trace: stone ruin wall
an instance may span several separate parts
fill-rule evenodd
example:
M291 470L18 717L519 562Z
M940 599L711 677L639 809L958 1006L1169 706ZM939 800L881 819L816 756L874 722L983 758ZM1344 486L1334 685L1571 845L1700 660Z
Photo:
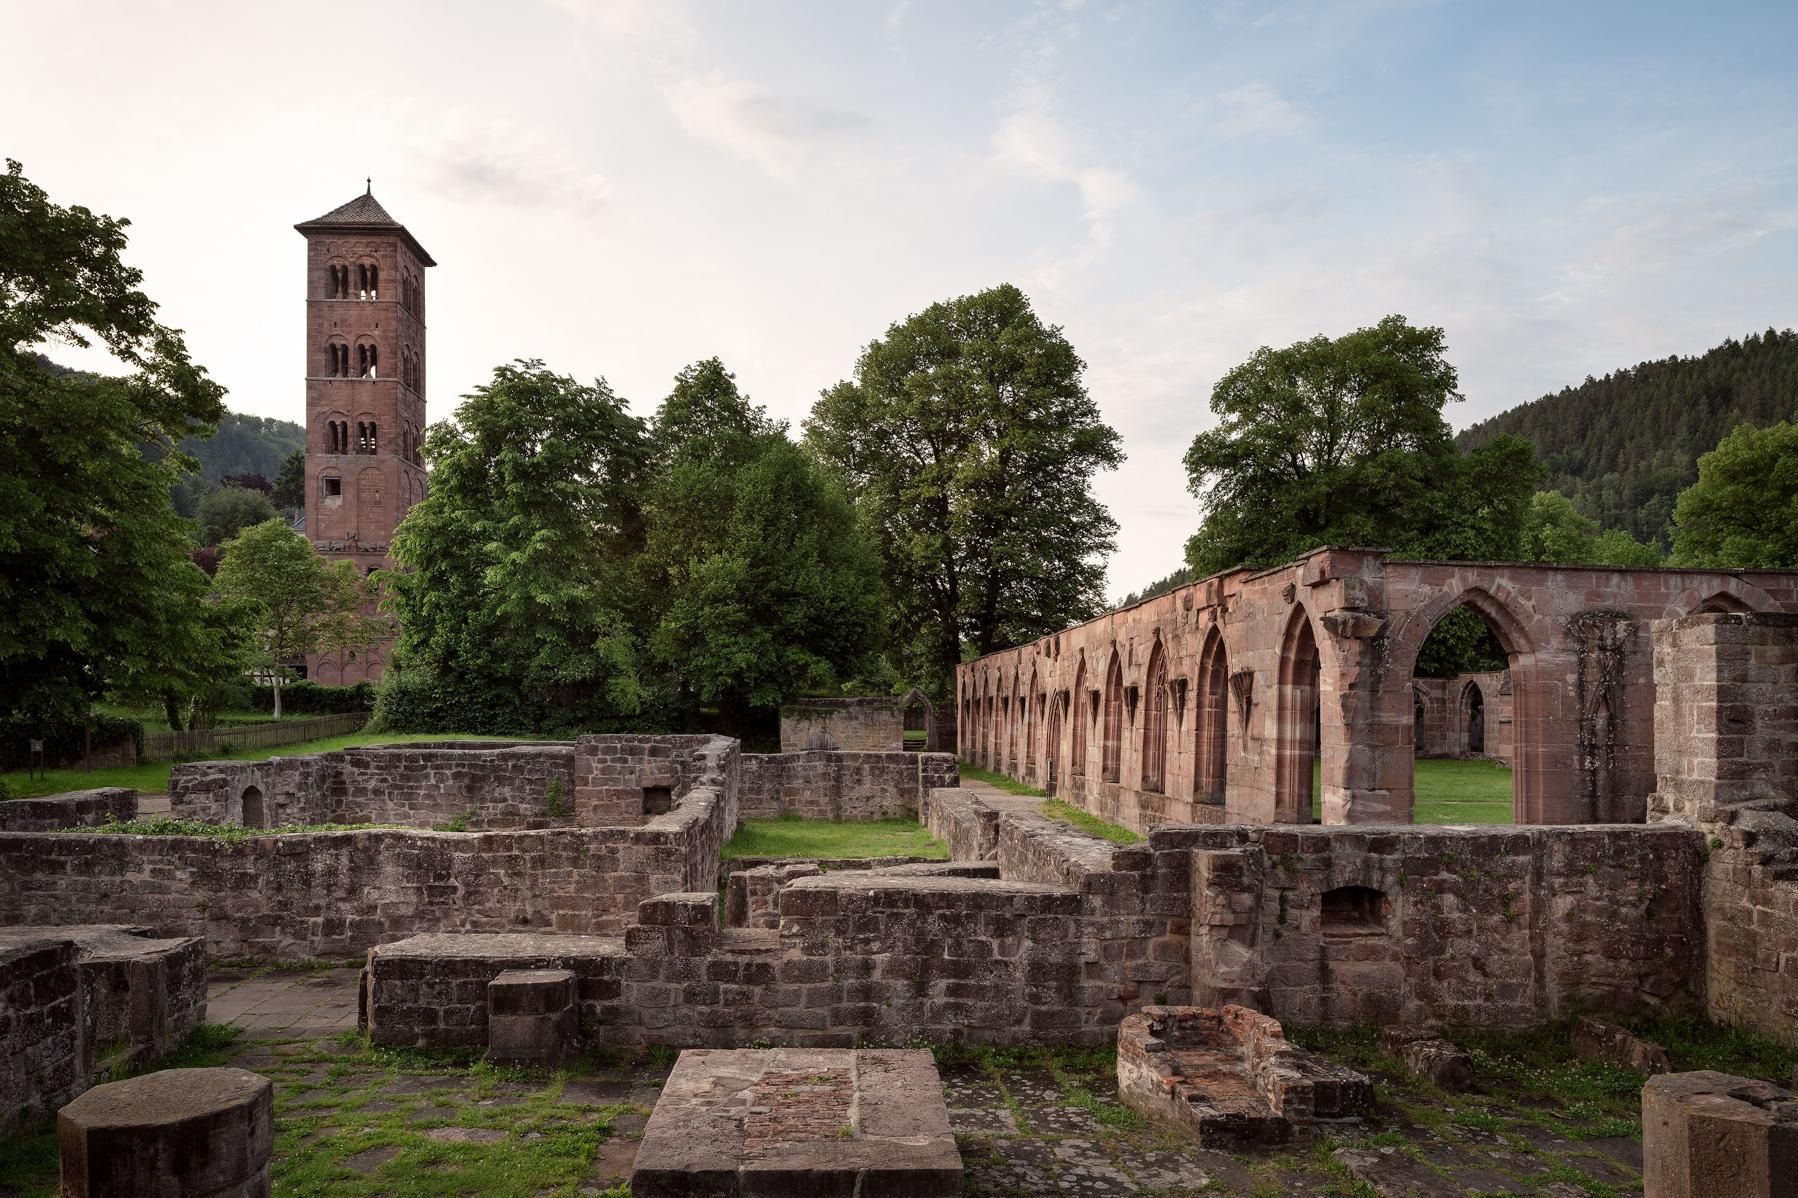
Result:
M1459 674L1449 678L1413 678L1414 706L1422 706L1421 736L1414 734L1414 744L1419 757L1456 758L1486 758L1511 767L1514 763L1515 737L1511 683L1508 670ZM1483 701L1484 748L1475 750L1468 726L1468 689L1477 685Z
M123 923L147 925L161 934L204 937L212 955L270 960L339 959L360 954L374 945L425 931L619 933L630 923L641 900L663 892L717 888L722 845L735 827L736 741L700 737L687 747L692 782L670 811L635 826L468 833L391 828L222 840L210 837L61 833L0 833L0 924Z
M110 822L126 822L136 817L137 809L136 791L128 788L101 788L37 798L0 801L0 831L30 832L59 830L64 828L97 826Z
M1276 1017L1339 1025L1385 1017L1511 1028L1533 1026L1579 1009L1627 1015L1645 1004L1692 1010L1703 1000L1690 985L1690 963L1703 939L1698 917L1700 838L1688 829L1630 827L1472 830L1161 828L1143 845L1115 847L1032 813L995 814L971 797L938 790L928 803L931 822L981 858L868 872L795 872L775 894L779 923L766 929L719 927L713 893L663 894L645 903L621 945L557 956L554 938L537 939L543 957L580 973L583 1023L604 1042L731 1046L765 1043L821 1046L930 1040L1101 1045L1110 1041L1122 1016L1146 1004L1246 996L1254 989ZM483 985L496 966L471 945L444 944L420 952L405 943L371 956L370 992L376 1038L387 1043L439 1043L439 1027L478 1043L484 1026ZM1344 882L1386 886L1383 926L1345 940L1324 919L1326 896Z
M1229 571L957 668L959 756L1038 786L1048 783L1052 761L1056 793L1096 814L1142 832L1157 824L1309 822L1309 690L1300 678L1307 643L1315 645L1324 823L1411 822L1415 658L1435 621L1464 601L1482 612L1511 651L1512 721L1519 823L1642 822L1654 783L1651 621L1706 610L1798 611L1798 574L1396 561L1377 551L1324 548L1270 571ZM1159 788L1145 767L1154 694L1163 703L1165 766ZM1117 769L1107 777L1108 679L1117 663ZM1156 662L1166 669L1166 688L1148 686Z
M896 697L864 697L860 698L804 698L782 707L780 714L780 748L782 754L817 751L885 753L902 751L904 743L904 701Z
M959 773L955 757L949 753L813 751L809 752L743 755L739 810L742 818L774 818L784 815L843 821L863 821L918 818L921 796L934 788L959 786Z
M203 943L196 939L156 940L142 927L0 927L0 1059L0 1134L14 1132L26 1118L51 1113L112 1071L159 1057L177 1047L204 1019L206 1000L206 963Z
M1798 615L1702 615L1662 623L1655 628L1656 715L1659 788L1651 800L1651 819L1693 827L1707 840L1703 896L1705 983L1710 1014L1719 1021L1768 1034L1788 1044L1798 1043Z

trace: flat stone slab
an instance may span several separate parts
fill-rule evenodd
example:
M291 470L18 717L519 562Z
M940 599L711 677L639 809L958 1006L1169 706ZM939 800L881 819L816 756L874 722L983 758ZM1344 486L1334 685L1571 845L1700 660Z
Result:
M863 1198L948 1198L961 1194L963 1173L935 1063L927 1050L762 1049L682 1051L645 1129L631 1180L632 1198Z

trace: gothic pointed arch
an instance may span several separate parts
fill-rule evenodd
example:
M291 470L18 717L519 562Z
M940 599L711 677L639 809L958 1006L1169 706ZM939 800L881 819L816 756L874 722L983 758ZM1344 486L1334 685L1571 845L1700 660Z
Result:
M1107 672L1104 691L1101 757L1101 781L1115 783L1120 781L1125 720L1124 715L1125 700L1121 658L1118 649L1114 644Z
M1141 790L1160 794L1165 791L1171 695L1168 680L1167 655L1158 636L1152 647L1144 683L1141 755Z
M1206 638L1200 655L1195 693L1195 745L1194 797L1197 802L1212 806L1223 806L1225 802L1228 742L1228 655L1221 631L1214 625Z
M1091 708L1086 696L1087 685L1085 656L1083 650L1077 666L1071 700L1071 722L1070 775L1076 777L1084 777L1086 772L1087 743L1087 730L1092 718Z
M1308 614L1302 604L1296 604L1287 625L1280 656L1276 715L1274 822L1309 823L1312 817L1313 779L1318 759L1320 703L1320 659L1317 640Z

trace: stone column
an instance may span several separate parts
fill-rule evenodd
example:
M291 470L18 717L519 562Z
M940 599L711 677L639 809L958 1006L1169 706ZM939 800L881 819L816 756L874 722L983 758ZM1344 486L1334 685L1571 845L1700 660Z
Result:
M1642 1093L1645 1198L1798 1198L1798 1097L1770 1083L1709 1071L1659 1075L1649 1080Z

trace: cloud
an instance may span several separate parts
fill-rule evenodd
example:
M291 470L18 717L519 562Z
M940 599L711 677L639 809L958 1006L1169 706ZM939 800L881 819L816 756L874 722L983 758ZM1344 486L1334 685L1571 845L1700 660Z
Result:
M690 135L752 162L777 179L790 180L819 154L853 142L873 126L866 115L801 97L761 91L714 71L704 75L688 75L665 89L666 100L680 124Z
M1056 113L1046 88L1027 84L1014 92L1007 111L995 131L993 141L999 160L1043 180L1073 185L1080 198L1083 218L1092 237L1099 242L1110 241L1115 216L1141 194L1133 179L1123 170L1091 160L1072 139Z
M1251 83L1222 93L1213 101L1201 106L1201 116L1210 119L1219 132L1235 137L1284 136L1299 131L1307 122L1306 114L1266 83Z
M509 208L562 209L581 216L592 216L607 205L613 192L605 175L582 162L564 145L529 127L505 118L477 117L459 109L441 112L428 123L437 127L414 138L415 145L428 148L419 153L427 178L451 197L467 202Z

